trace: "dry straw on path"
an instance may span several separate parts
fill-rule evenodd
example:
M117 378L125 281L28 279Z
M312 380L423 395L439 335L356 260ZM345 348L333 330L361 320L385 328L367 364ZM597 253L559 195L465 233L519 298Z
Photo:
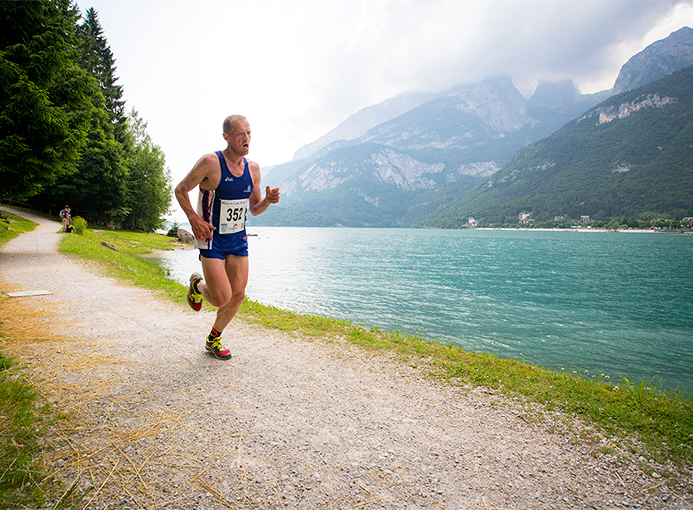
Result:
M610 508L690 508L690 503L641 471L592 432L588 434L575 420L547 415L536 409L527 409L490 392L450 387L425 379L416 369L336 343L309 342L235 320L223 336L235 356L227 363L206 355L202 342L214 318L212 313L195 313L178 304L164 301L149 291L126 286L56 252L59 224L33 217L41 226L7 244L0 254L0 292L46 289L53 294L18 298L0 297L3 331L7 336L0 348L26 362L34 383L67 419L58 421L47 437L46 467L66 484L66 500L86 493L77 508L104 509L208 509L231 508L324 509L385 508L389 509Z

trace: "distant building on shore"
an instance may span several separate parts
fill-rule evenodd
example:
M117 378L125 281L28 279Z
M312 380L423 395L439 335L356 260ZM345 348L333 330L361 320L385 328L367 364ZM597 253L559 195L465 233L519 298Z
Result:
M473 227L477 227L478 226L478 222L474 217L470 217L469 216L468 221L469 226Z
M520 223L526 224L530 223L534 223L536 221L532 218L531 217L531 213L521 212L519 215L519 219Z
M588 223L592 221L589 215L582 215L581 218L581 222L584 223Z

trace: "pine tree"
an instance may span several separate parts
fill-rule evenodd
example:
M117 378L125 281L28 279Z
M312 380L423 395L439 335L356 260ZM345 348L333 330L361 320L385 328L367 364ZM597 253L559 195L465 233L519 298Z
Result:
M0 179L3 193L17 199L28 198L51 186L60 177L76 172L76 162L85 143L91 117L93 92L96 88L96 82L77 65L80 55L78 50L77 25L78 13L68 0L43 0L28 2L0 2Z
M99 94L102 103L94 111L87 143L79 163L79 171L63 180L62 187L73 211L88 219L91 223L119 225L127 213L125 206L127 171L123 146L114 138L115 126L110 122L102 96Z
M150 232L160 227L171 203L171 186L163 152L151 140L146 131L146 124L133 109L129 120L124 111L123 89L116 82L114 59L94 9L89 9L81 24L77 23L79 16L66 0L47 0L40 2L0 2L0 10L11 15L2 18L0 41L0 167L4 189L15 191L29 188L28 182L35 177L36 184L23 196L44 207L59 209L66 203L70 203L73 213L84 217L92 224L122 226ZM70 134L63 146L52 147L26 155L24 165L19 165L11 159L29 142L19 138L23 121L37 145L50 136ZM63 170L40 174L34 170L52 166L60 149L69 156L69 168L63 160ZM4 173L12 164L24 172ZM73 108L49 110L52 105L67 105ZM41 21L46 12L53 16ZM62 119L59 114L75 116Z
M91 224L118 226L127 214L125 207L127 169L123 147L114 137L114 126L110 121L103 96L99 90L95 87L93 99L94 105L87 140L78 163L78 170L73 174L60 178L55 184L33 199L32 202L55 209L66 203L70 204L73 215L83 216Z
M93 110L86 143L78 163L78 170L75 174L59 179L55 186L47 190L35 199L50 207L58 207L65 202L70 204L74 214L79 214L91 223L116 226L121 225L129 212L126 206L128 167L126 160L131 154L133 148L127 120L123 112L125 103L122 99L122 87L116 83L114 59L98 20L98 15L94 9L89 9L82 24L77 27L79 38L76 47L80 54L79 65L97 84L92 93Z
M115 135L117 140L123 144L127 144L126 127L125 102L122 98L123 94L123 87L116 84L118 78L115 73L116 69L114 57L106 38L104 37L102 28L98 19L98 14L93 8L89 8L80 27L79 33L82 40L81 49L82 55L80 65L88 72L97 79L101 91L105 99L110 121L115 125Z

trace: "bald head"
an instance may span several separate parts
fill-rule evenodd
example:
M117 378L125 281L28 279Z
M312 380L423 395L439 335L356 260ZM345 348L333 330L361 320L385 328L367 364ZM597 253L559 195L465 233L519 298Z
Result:
M246 117L239 115L231 115L226 118L223 123L223 132L228 134L232 134L231 133L236 122L243 121L247 121Z

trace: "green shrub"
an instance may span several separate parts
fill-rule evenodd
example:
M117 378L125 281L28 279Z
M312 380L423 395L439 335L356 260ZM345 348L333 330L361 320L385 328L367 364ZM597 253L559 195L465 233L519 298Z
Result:
M169 237L177 237L178 235L179 226L175 221L172 226L169 230L166 235Z
M79 216L75 216L72 220L71 224L77 234L83 235L85 231L87 228L87 221L83 218Z

